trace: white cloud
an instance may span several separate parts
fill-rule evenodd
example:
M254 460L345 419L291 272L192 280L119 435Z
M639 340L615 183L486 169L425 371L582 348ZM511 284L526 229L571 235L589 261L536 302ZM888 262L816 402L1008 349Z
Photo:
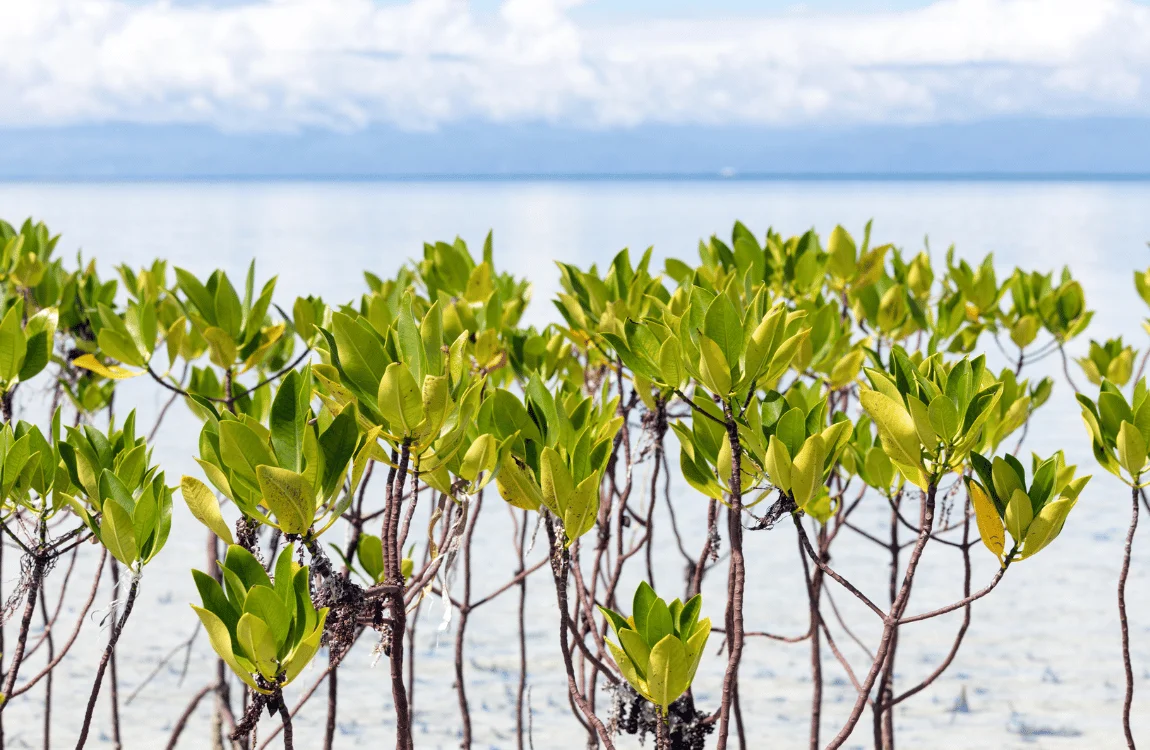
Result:
M370 0L273 0L221 7L115 0L0 0L0 125L18 126L109 121L205 123L228 129L291 129L313 126L352 130L379 123L422 129L457 120L543 121L599 127L653 123L762 123L777 124L953 121L999 115L1150 115L1150 8L1128 0L942 0L921 10L884 14L763 17L707 21L669 20L579 26L567 12L578 0L505 0L497 17L469 13L466 0L415 0L403 5L378 5Z

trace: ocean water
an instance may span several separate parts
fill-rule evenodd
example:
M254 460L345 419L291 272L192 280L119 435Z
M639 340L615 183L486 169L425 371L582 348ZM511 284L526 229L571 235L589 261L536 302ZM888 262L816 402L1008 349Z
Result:
M1016 265L1051 271L1070 263L1096 313L1091 330L1070 348L1081 354L1089 339L1123 335L1141 349L1148 343L1140 325L1149 312L1132 288L1131 271L1150 265L1150 183L1027 182L585 182L0 184L0 216L14 223L31 214L63 235L57 252L98 258L105 275L121 262L137 267L161 256L203 275L218 267L240 275L254 256L259 276L278 275L277 299L284 304L308 292L338 303L363 291L362 269L385 275L421 253L421 242L461 236L477 247L493 228L497 266L531 278L535 289L528 319L541 324L556 318L549 300L558 287L554 260L604 265L622 247L693 259L700 237L727 234L736 218L761 235L769 225L788 235L843 224L859 238L865 221L874 218L873 240L915 252L926 243L938 257L951 245L971 261L993 251L1003 277ZM901 746L913 748L1108 748L1122 745L1119 722L1123 685L1114 591L1130 504L1125 489L1090 465L1089 446L1071 393L1053 357L1032 370L1059 378L1053 398L1033 422L1024 451L1064 451L1095 477L1054 546L1011 569L995 593L975 604L973 624L950 671L895 712ZM197 600L188 569L204 565L203 534L179 506L169 547L145 570L140 598L123 637L118 664L122 700L138 689L160 660L194 631L196 619L186 603ZM753 639L745 651L742 694L751 747L805 748L810 694L809 647ZM513 593L474 612L468 630L467 681L477 748L512 748L517 660ZM533 746L540 749L582 747L579 730L569 711L555 636L553 591L544 571L531 579L528 619ZM433 749L459 746L451 646L457 620L434 598L425 605L418 621L414 694L417 747ZM784 526L748 535L747 629L793 634L806 630L806 612L793 531ZM181 654L121 709L126 748L160 748L188 699L210 680L211 654L202 633L193 644L189 674L180 680ZM387 663L373 667L372 640L366 636L341 668L337 747L379 746L391 737ZM96 614L56 675L51 747L74 742L103 638ZM1128 592L1137 680L1136 732L1150 733L1150 544L1138 538ZM510 516L498 496L489 494L476 531L475 597L500 586L513 574ZM905 628L901 640L896 685L907 687L929 673L948 650L962 613ZM960 597L962 562L952 550L928 547L910 609L925 610ZM834 547L834 565L877 600L886 591L887 562L870 543L844 535ZM157 438L156 455L172 477L199 472L192 459L199 423L175 407ZM42 747L42 690L22 695L4 714L11 747ZM837 662L825 652L824 741L837 731L855 696ZM701 546L705 503L688 488L676 486L673 498L690 549ZM92 551L84 550L55 637L64 640L91 582ZM127 382L117 405L136 404L147 427L167 398L152 382ZM325 719L324 686L296 722L296 747L318 747ZM724 662L715 636L696 683L701 706L714 707ZM656 556L656 584L679 594L683 569L664 532ZM831 595L871 648L879 631L876 619L832 585ZM179 747L206 747L207 700L192 720ZM722 620L722 574L713 573L705 590L706 615ZM90 747L111 745L105 687ZM989 581L997 564L981 547L975 550L974 586ZM832 622L836 640L857 669L866 669L866 655ZM887 520L881 503L868 503L859 521L877 532ZM866 716L847 747L867 747L871 728ZM3 591L14 584L16 555L5 551ZM288 691L292 699L318 678L314 665ZM21 672L30 676L42 662L42 651ZM63 567L49 581L50 596L59 589ZM953 710L964 693L969 711ZM1072 364L1071 374L1080 386L1086 381ZM107 606L106 576L98 601ZM276 724L264 718L261 738Z

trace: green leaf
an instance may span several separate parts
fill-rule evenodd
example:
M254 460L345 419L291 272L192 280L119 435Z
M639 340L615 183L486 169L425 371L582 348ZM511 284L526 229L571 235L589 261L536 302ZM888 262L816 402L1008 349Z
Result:
M522 467L513 455L507 453L503 459L496 479L497 487L505 501L515 507L533 511L538 510L543 502L543 496L540 488L529 468Z
M181 480L181 493L193 516L229 545L235 543L232 533L222 516L217 498L209 488L197 479L184 475Z
M340 365L350 381L366 394L377 393L387 364L389 360L378 338L347 315L338 312L332 314L332 334L336 344Z
M718 344L705 335L699 335L699 347L701 356L699 367L703 382L714 394L724 398L730 394L732 383L731 368Z
M102 507L103 514L100 526L101 530L100 541L116 559L125 565L131 567L136 563L139 553L131 516L121 506L116 500L106 499Z
M380 582L384 573L384 562L382 548L382 541L380 537L364 533L360 538L357 550L357 556L360 564L373 582Z
M484 434L473 441L465 454L458 474L460 478L472 483L476 482L481 473L490 474L495 468L498 458L498 446L494 436L490 434Z
M224 568L234 573L242 584L246 595L246 591L258 585L273 587L271 580L260 561L249 551L238 545L230 545L225 553Z
M274 589L263 586L256 586L248 590L244 605L244 612L252 614L266 625L275 641L275 648L272 655L286 642L291 625L294 612L289 613L278 593Z
M634 630L628 629L619 632L620 643L623 649L642 677L646 677L649 668L650 648L639 633Z
M268 681L275 682L278 676L279 669L276 657L276 645L274 637L268 625L253 614L246 613L240 616L237 626L237 640L241 648L256 665L259 672Z
M670 336L662 344L659 351L659 367L663 382L673 388L679 388L686 376L682 360L682 350L678 341L674 336Z
M635 625L635 629L646 643L648 634L647 622L649 613L653 605L659 598L651 586L645 581L641 581L633 597L632 615Z
M543 502L549 510L561 519L565 518L567 505L574 493L574 482L568 467L557 451L549 447L544 447L540 459L540 482Z
M718 346L727 364L732 368L739 362L743 352L743 341L744 335L740 314L727 294L719 294L709 306L704 318L703 333Z
M719 485L713 472L703 460L696 460L692 449L682 442L685 438L677 430L676 435L681 440L680 461L680 468L684 478L692 488L706 496L720 501L723 497L722 489Z
M944 394L955 402L960 413L965 412L976 385L972 381L973 376L969 360L963 359L956 364L949 373Z
M265 505L275 514L278 525L285 534L304 534L314 521L316 497L312 486L301 474L272 466L262 465L257 468L257 477Z
M683 643L673 635L668 635L661 640L651 649L647 681L649 696L662 710L664 716L669 705L679 698L687 688L690 666Z
M422 421L424 416L423 411L422 394L411 372L405 363L393 363L388 365L379 384L377 403L380 412L388 422L393 433L398 436L411 435L414 430Z
M684 645L686 656L689 662L689 671L687 677L687 688L694 678L698 666L702 658L707 641L711 632L711 622L709 618L698 622L692 630Z
M306 422L307 405L300 391L300 373L293 370L283 379L272 403L269 421L271 441L280 466L295 471L300 471L302 467L303 435Z
M567 503L563 519L564 529L569 541L573 541L592 529L595 525L599 508L599 489L600 477L598 473L594 473L583 480L575 489L570 499Z
M0 322L0 381L11 382L16 378L23 364L26 353L26 342L21 325L21 320L23 304L16 304L11 307Z
M224 467L254 487L257 481L256 468L261 465L276 465L276 460L269 446L252 427L238 420L229 419L219 422L219 433L220 455Z
M790 408L779 420L775 429L775 435L785 447L788 456L793 458L801 450L806 438L805 416L800 408Z
M232 646L232 637L223 621L215 614L209 610L191 605L201 620L213 649L242 681L254 690L264 694L271 694L271 691L259 687L249 671L244 668L237 660Z
M920 463L920 445L914 421L909 412L900 404L879 392L871 390L861 390L859 398L863 407L875 423L889 458L905 465L917 467Z
M359 430L356 417L357 411L354 404L348 404L319 436L318 441L323 457L323 477L321 489L323 498L330 498L343 484L346 478L348 465L352 462L359 439ZM305 439L305 446L310 442Z
M929 421L935 432L948 443L957 436L960 425L957 408L948 396L940 395L932 400L929 406Z
M404 294L399 315L396 320L395 330L400 352L402 356L402 360L410 366L410 370L413 376L417 381L421 381L426 373L426 353L414 311L412 294L409 292Z
M1045 506L1032 522L1024 543L1020 559L1024 559L1035 554L1053 541L1059 534L1070 511L1076 503L1075 499L1063 497Z
M675 624L668 606L662 598L656 598L650 607L647 615L645 639L649 643L657 643L665 637L674 633Z
M1005 524L1013 539L1017 542L1022 542L1033 519L1033 512L1031 502L1027 494L1022 489L1015 489L1006 507Z
M1146 442L1140 431L1129 422L1124 420L1121 424L1117 437L1116 444L1119 462L1130 474L1132 478L1137 478L1141 473L1146 463L1147 453Z
M857 378L860 372L865 356L864 349L853 349L835 363L830 372L829 381L831 387L835 389L843 388Z
M243 311L239 296L225 274L219 274L217 283L214 302L214 306L216 317L216 325L226 333L228 337L234 341L240 338L243 319Z
M976 482L969 480L968 485L971 501L975 511L977 524L981 538L984 544L1001 562L1004 553L1005 539L1003 522L990 498L981 486Z
M610 640L605 640L612 657L624 678L640 695L645 695L646 689L645 679L625 651Z
M805 441L802 447L794 459L791 478L792 486L792 491L796 505L801 508L813 497L822 480L822 473L826 450L825 443L820 435L813 435Z
M939 442L938 437L931 424L928 407L921 400L914 396L908 396L907 403L919 441L929 452L933 453Z
M994 489L998 497L1005 503L1009 504L1015 492L1020 491L1025 492L1025 487L1023 479L1012 465L1000 457L995 457L992 462L992 474Z
M770 481L777 487L785 491L790 491L792 487L792 462L786 447L777 435L772 435L769 440L765 461L765 468Z
M226 331L218 327L209 327L203 331L203 336L209 346L209 355L212 362L218 366L225 369L231 368L235 363L238 351L236 342Z
M313 631L303 639L289 657L283 664L285 675L281 685L286 685L293 681L308 664L318 651L323 633L323 627L329 610L325 607L317 612L317 622Z
M1036 315L1024 315L1011 327L1010 334L1011 339L1020 349L1024 349L1034 341L1038 333L1040 322Z
M611 625L613 630L617 636L620 631L631 627L627 620L619 614L600 605L598 608Z
M221 586L215 579L199 570L192 571L195 584L200 595L204 607L221 618L230 630L234 629L241 613L226 597Z
M889 489L894 479L895 470L889 458L880 446L873 446L868 450L865 461L865 468L868 484L878 489Z
M129 337L112 330L106 328L101 330L97 336L99 350L104 354L119 362L139 367L144 367L146 362L133 341Z
M702 598L700 594L696 594L684 604L679 616L678 627L681 636L689 635L693 630L698 621L701 610L702 602Z

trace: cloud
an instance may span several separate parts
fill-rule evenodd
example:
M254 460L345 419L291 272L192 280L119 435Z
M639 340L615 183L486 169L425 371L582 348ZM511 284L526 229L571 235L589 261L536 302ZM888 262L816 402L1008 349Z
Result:
M226 130L293 130L308 127L354 130L378 124L425 130L456 121L545 122L600 128L654 124L759 124L782 125L945 122L1004 116L1150 115L1150 7L1126 0L943 0L919 10L879 14L797 15L717 20L658 20L579 24L569 14L576 0L505 0L496 16L471 13L465 0L413 0L400 6L363 0L269 0L225 5L173 5L167 0L0 0L0 126L27 127L114 121L207 124Z

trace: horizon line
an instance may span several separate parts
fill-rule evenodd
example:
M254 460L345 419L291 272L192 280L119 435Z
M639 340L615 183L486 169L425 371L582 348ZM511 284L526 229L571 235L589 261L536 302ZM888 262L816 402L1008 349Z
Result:
M355 182L369 183L456 182L1020 182L1054 183L1059 182L1150 182L1150 172L1105 172L1083 171L1053 172L1001 172L987 171L965 172L730 172L717 172L553 173L387 173L234 173L168 174L164 173L109 175L78 174L50 176L39 174L0 175L0 184L95 184L162 183Z

